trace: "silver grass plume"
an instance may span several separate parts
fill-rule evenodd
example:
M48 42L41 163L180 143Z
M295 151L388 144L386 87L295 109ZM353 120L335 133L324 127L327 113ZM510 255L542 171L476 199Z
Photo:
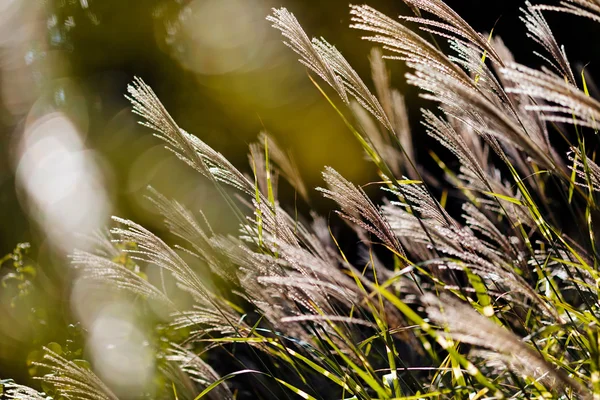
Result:
M502 158L508 158L513 165L524 174L529 175L532 171L526 160L532 154L518 151L519 148L527 148L533 144L537 146L541 152L550 156L547 162L554 163L557 167L564 168L562 160L551 146L545 122L540 119L536 114L527 110L526 106L533 102L529 96L521 96L509 93L505 90L506 82L499 72L502 66L496 63L492 63L493 70L482 60L481 51L473 46L451 39L448 44L457 55L449 55L448 59L469 73L471 80L474 89L487 99L500 113L504 113L512 119L522 130L526 134L524 140L515 139L505 140L504 136L493 136L485 131L485 127L481 122L477 113L463 113L460 108L442 105L441 109L457 131L463 133L468 131L470 137L474 133L479 134L486 144ZM506 48L498 36L494 37L490 36L491 44L505 65L510 62L514 61L511 53ZM476 141L471 137L467 142L474 147L476 154L481 155ZM488 165L487 156L482 165ZM528 143L527 136L531 139L532 143ZM502 139L502 144L496 139Z
M348 325L358 325L365 326L371 328L376 328L377 325L364 319L353 317L349 317L338 315L298 315L300 316L286 317L282 318L280 321L284 323L309 321L319 323L324 325L328 325L332 322L342 322Z
M233 280L233 266L229 264L227 258L220 255L219 250L214 248L213 239L214 235L208 223L204 218L204 225L196 218L192 212L180 203L175 200L168 199L153 188L149 188L150 194L148 197L160 213L165 218L165 223L171 233L185 241L193 251L195 255L206 263L215 274L227 280Z
M576 182L579 186L590 187L595 191L600 191L600 166L587 156L585 156L585 160L582 159L582 155L580 149L573 148L571 152L568 153L568 158L571 163L570 168L575 171L580 180Z
M27 386L18 384L11 381L0 381L0 388L2 396L7 399L24 400L48 400L51 398L45 394Z
M320 311L330 314L334 312L328 300L336 298L347 304L352 304L353 297L344 292L344 283L350 279L343 275L336 265L329 265L309 254L301 248L281 242L277 246L279 257L256 253L243 246L229 250L229 254L239 266L239 280L244 290L240 295L251 303L269 323L288 336L309 343L313 341L313 337L299 322L280 324L283 318L308 314L318 315Z
M408 21L411 21L442 30L440 31L434 29L422 28L427 31L434 33L446 38L452 39L454 38L470 44L475 45L483 51L487 52L492 61L502 65L503 63L485 36L477 32L461 17L453 10L441 0L404 0L404 2L412 8L428 12L442 19L446 23L442 23L433 20L420 17L400 17Z
M460 177L464 182L467 188L480 193L477 198L482 204L482 208L506 217L514 227L521 225L527 226L534 229L536 225L534 218L526 205L522 203L523 197L522 193L514 188L508 181L504 180L500 171L494 167L487 174L487 182L482 182L478 177L471 174L469 170L461 168L460 173ZM520 200L519 202L509 201L508 198Z
M547 103L528 106L527 110L540 112L543 120L590 127L597 130L597 123L600 119L600 102L588 96L583 92L560 77L548 71L542 72L511 62L506 68L502 68L501 72L506 80L512 82L513 86L507 89L507 91L528 96Z
M448 122L450 125L463 140L475 159L481 167L487 170L489 164L490 147L485 139L479 136L472 127L459 121L454 118L449 117Z
M512 118L541 150L541 152L552 156L551 160L558 165L562 165L562 162L550 145L545 124L524 108L525 96L516 96L506 92L504 88L502 79L497 78L500 65L492 62L496 75L482 59L481 50L452 38L448 43L456 55L449 55L448 59L468 72L475 89L499 110ZM486 133L484 125L482 129L477 113L472 114L464 113L457 107L447 107L442 104L441 108L453 126L467 141L473 148L475 154L482 156L480 146L473 136L478 134L486 142L487 148L494 150L503 160L507 156L517 169L527 175L531 173L531 166L525 162L525 158L530 156L517 150L524 146L519 142L511 140L503 140L501 145L496 137ZM505 64L512 60L512 55L502 47L498 48L497 43L501 41L498 37L494 37L491 43ZM485 166L489 164L486 156L482 160L481 164Z
M536 142L543 149L551 155L553 160L559 165L564 167L562 158L558 156L555 150L550 144L547 125L538 113L534 113L529 110L530 106L536 105L535 100L529 96L511 92L504 89L511 86L511 82L505 78L501 71L502 67L494 65L494 70L510 103L518 116L520 122L528 133ZM524 156L517 152L517 148L509 148L505 142L504 147L507 153L518 169L525 174L531 173L530 167L526 163ZM515 59L500 37L497 36L491 39L494 47L505 62L505 65L514 63ZM541 195L541 189L536 183L536 189Z
M316 314L318 311L315 306L325 310L332 311L329 302L330 297L336 298L351 307L356 298L354 286L352 280L341 271L336 261L330 258L322 258L297 245L291 245L281 241L275 241L278 257L253 253L249 253L245 258L245 262L241 263L240 272L244 272L247 276L239 278L244 282L248 294L255 296L259 293L264 294L269 292L269 288L277 288L277 297L293 295L295 299L307 309ZM246 285L254 285L253 280L263 288L259 292Z
M359 290L356 284L340 267L349 265L341 264L334 252L323 246L322 241L304 227L302 223L297 223L297 243L290 243L276 236L269 238L265 236L265 242L271 243L272 249L278 253L276 257L266 254L258 254L245 247L237 247L241 254L237 255L229 249L229 254L235 257L235 261L240 267L240 280L245 291L244 297L257 307L265 317L289 335L300 338L308 342L312 342L312 337L301 325L302 319L289 319L309 315L334 315L340 312L331 306L333 298L349 310L353 308L357 310L364 308L365 294ZM391 306L386 312L386 317L390 326L397 327L406 325L401 315ZM328 330L330 325L320 318L312 320ZM302 312L293 304L300 304L303 308ZM378 269L378 276L387 276ZM403 338L407 338L406 334L399 334ZM285 321L285 325L280 325L280 321ZM356 274L362 280L362 274ZM232 249L231 245L223 246Z
M446 211L433 196L429 193L424 185L419 183L402 185L402 191L395 189L388 189L399 197L402 202L397 202L396 204L404 206L412 211L416 211L421 218L433 221L438 226L449 229L453 229L457 227L456 223Z
M191 309L174 312L171 316L170 326L176 329L191 328L190 341L203 339L212 333L217 333L223 335L232 335L236 337L245 337L250 329L243 323L239 323L239 315L225 308L225 304L220 304L221 308L217 306L211 307L199 304L194 304Z
M273 9L273 14L267 17L276 29L280 30L288 40L286 44L302 57L300 62L308 67L335 89L346 104L350 104L349 96L354 97L357 102L368 111L392 133L394 128L378 100L371 92L356 72L338 50L322 38L314 38L310 41L295 17L285 8Z
M167 111L153 91L141 78L135 77L133 83L127 86L127 90L130 95L125 97L133 104L133 112L144 119L141 124L157 132L159 137L170 145L169 149L175 152L178 157L204 174L208 173L207 167L192 144L187 133L180 128Z
M505 148L510 144L527 149L530 155L535 154L537 159L547 165L562 164L548 143L544 127L527 123L524 131L518 126L531 119L527 112L518 112L508 95L485 64L481 62L481 53L462 41L450 40L451 47L458 53L458 57L447 57L436 49L429 43L413 33L406 27L367 6L353 6L351 12L355 23L352 27L378 34L364 39L385 43L385 49L401 53L400 59L406 61L409 65L415 67L423 79L413 81L409 74L409 82L436 94L423 96L441 101L443 109L449 118L461 122L489 141L496 152L502 152L498 144L493 142L489 134L496 135L503 140ZM490 131L488 124L482 123L482 117L491 118L498 127ZM483 107L477 112L463 112L479 104ZM464 90L463 94L456 96L454 90ZM522 165L518 153L516 159L517 165ZM472 76L467 75L459 66L472 73ZM503 64L494 63L498 68ZM442 86L454 82L446 88ZM551 154L553 158L548 158L546 154ZM520 168L528 173L528 169Z
M437 116L429 110L422 110L423 118L422 124L425 126L427 134L440 142L444 146L450 150L459 160L464 168L467 168L473 175L478 177L483 184L487 183L487 179L486 174L481 164L481 160L476 159L476 154L466 141L464 137L457 132L453 125Z
M338 50L322 38L320 39L314 39L313 43L330 65L337 75L341 77L348 93L354 97L358 103L379 120L390 132L394 132L394 128L378 100L371 92L356 72Z
M300 221L294 221L294 230L301 246L314 255L323 260L326 260L331 263L339 257L333 244L324 218L319 216L314 211L311 215L313 219L312 223Z
M470 45L454 39L449 39L450 48L456 55L451 54L447 56L450 61L456 65L461 67L469 76L469 81L464 83L472 86L497 107L512 115L516 114L514 109L507 94L502 86L486 63L482 61L481 51ZM491 64L494 66L499 66L499 64Z
M596 22L600 22L600 0L566 0L564 1L560 1L560 6L548 5L535 5L534 7L540 10L544 10L555 11L573 14L582 17L588 18Z
M545 150L545 143L537 140L529 135L512 113L507 113L503 107L499 107L478 90L474 88L440 74L436 71L430 69L425 65L416 65L409 62L409 66L416 69L414 73L407 74L407 82L421 88L427 92L422 97L442 104L444 112L449 116L463 121L474 129L477 133L485 138L489 135L502 141L509 141L526 152L542 165L552 170L556 168L556 163ZM493 149L503 155L499 147L493 145Z
M273 14L267 17L267 20L273 23L273 27L281 31L282 35L288 40L283 42L301 57L299 61L322 78L326 82L337 91L340 96L347 104L348 98L343 83L340 77L335 74L331 66L327 63L304 31L294 15L284 8L273 9Z
M364 39L384 44L384 49L400 53L398 59L406 61L408 66L415 69L414 73L407 74L407 82L421 88L426 92L422 97L440 103L446 113L469 125L482 136L491 135L503 140L508 140L528 153L547 168L554 169L556 164L532 137L521 126L514 112L507 108L498 98L489 96L490 92L481 90L474 79L437 49L404 26L381 13L367 6L351 6L352 23L351 27L375 34Z
M386 15L366 5L359 6L351 4L351 28L369 32L372 36L363 37L363 39L382 44L384 49L398 54L398 56L386 56L386 58L402 60L406 61L410 60L427 64L441 72L467 82L471 81L464 71L454 64L440 51L431 44L409 29Z
M306 311L317 314L319 309L329 312L334 312L328 303L331 296L351 305L354 297L343 291L354 288L351 280L338 267L337 262L319 240L306 229L302 224L291 219L284 211L280 209L275 215L281 216L279 220L271 219L263 219L263 246L277 256L254 252L243 240L253 242L251 238L239 240L234 238L218 238L214 243L224 256L228 257L231 263L237 265L237 279L243 289L243 293L237 293L256 307L267 320L282 329L291 337L304 338L308 343L312 337L302 328L288 323L281 327L279 322L282 318L301 313L296 304L301 304ZM254 227L245 227L242 233L253 232Z
M553 367L543 357L510 331L500 326L477 312L471 307L459 301L452 296L444 294L440 298L428 292L422 298L427 313L434 322L447 329L450 336L453 340L471 344L475 346L486 348L509 359L515 371L541 380L554 391L574 395L582 399L591 399L591 392L579 383L571 378L564 372Z
M519 198L519 193L515 193L502 182L498 171L490 168L481 149L477 147L477 143L471 137L469 143L465 139L465 133L461 134L456 130L465 126L460 124L456 125L442 119L429 110L422 110L424 118L422 122L428 134L457 156L461 164L459 179L461 184L467 189L475 191L481 196L489 197L489 193L497 193L505 196ZM531 216L524 205L515 204L497 197L492 200L482 200L488 207L503 214L505 209L510 216L517 217L518 222L531 226L535 226Z
M427 235L414 216L396 207L386 207L384 210L395 233L402 239L405 246L415 257L441 269L462 270L468 269L494 286L507 291L503 295L512 297L517 293L529 301L539 310L554 320L563 321L556 311L543 302L533 288L510 267L511 260L504 254L495 250L485 243L481 241L466 228L455 230L440 227L429 221L423 221L427 228ZM439 255L419 253L420 247L414 248L415 244L426 245L435 250ZM432 240L436 245L431 245Z
M249 225L243 227L243 229L251 233L250 235L246 234L242 236L248 243L256 242L255 238L259 235L258 217L260 217L260 222L264 235L270 235L270 237L280 239L289 244L298 245L300 241L295 233L295 220L276 204L273 208L269 203L265 201L258 202L254 199L252 202L256 218L254 219L247 217Z
M177 279L184 282L184 287L188 287L197 297L203 291L193 272L185 264L167 245L142 227L129 221L119 220L129 226L128 230L116 230L116 233L122 234L134 241L144 240L144 252L137 254L145 256L146 261L160 264L174 273ZM183 137L184 144L188 143L194 153L199 156L200 166L207 165L208 169L196 168L201 172L240 189L252 198L255 198L254 185L222 156L195 137L179 130ZM283 239L291 245L298 245L298 239L295 234L298 224L277 205L271 205L266 197L261 194L259 198L253 200L255 212L260 213L262 226L266 234L270 234L273 238ZM207 243L205 238L189 213L177 204L171 205L162 197L154 195L155 202L163 214L167 217L167 221L179 236L189 241L191 234L193 239L202 239L199 243ZM129 88L134 106L140 109L139 113L146 118L154 118L154 114L145 110L152 107L162 110L168 115L150 88L138 79L137 86ZM206 255L207 248L203 245L203 249L194 248L201 255ZM158 248L171 255L168 257L161 257ZM251 229L243 233L247 234L255 231ZM161 124L157 123L150 127L154 127ZM257 222L250 220L253 225ZM255 241L249 236L248 240ZM171 119L166 116L162 119ZM186 159L188 162L192 157ZM148 105L143 107L139 105Z
M465 223L474 231L480 232L485 237L494 243L489 249L499 249L494 251L502 252L501 255L509 255L513 261L518 261L520 255L515 252L515 248L511 242L512 237L507 236L505 232L501 232L497 226L482 212L474 204L465 202L462 207L464 213Z
M179 367L190 379L198 384L204 389L221 378L216 371L198 355L183 347L173 343L166 358L169 361L176 363ZM215 399L230 400L234 398L232 393L225 383L221 383L210 392L210 397Z
M523 14L520 18L525 24L528 31L527 36L531 38L537 43L541 45L551 56L552 60L537 52L533 52L549 63L555 70L568 80L571 84L576 86L576 82L565 52L564 46L559 46L548 24L539 9L534 8L528 0L525 3L526 8L520 8Z
M75 250L71 257L74 268L79 271L79 276L87 280L103 284L110 283L111 287L117 288L124 291L150 299L154 299L169 307L174 306L170 299L161 291L133 270L125 267L121 264L102 256L82 251Z
M215 294L209 290L199 277L176 251L155 235L140 225L128 220L114 217L112 218L126 228L113 228L111 232L119 237L118 241L128 241L137 243L137 249L127 251L133 259L139 260L156 266L171 273L178 283L178 287L191 295L195 301L195 311L191 313L187 311L174 313L186 322L178 326L207 325L213 330L230 333L236 331L237 323L239 316L231 310L228 304Z
M188 133L177 125L153 91L142 79L136 77L133 83L128 85L129 99L133 106L133 112L145 119L141 124L150 128L158 133L156 136L165 141L168 149L175 153L179 158L211 180L216 180L232 186L250 195L254 195L254 185L223 156L207 145L195 136Z
M78 365L74 362L66 359L47 348L44 348L44 357L42 362L36 362L34 365L47 368L51 371L39 379L52 384L59 394L67 399L96 400L118 400L117 396L89 369Z
M393 202L382 209L384 217L395 234L411 252L414 256L427 261L437 260L437 265L446 268L463 270L467 268L488 281L505 287L516 293L520 294L530 301L540 310L555 320L562 321L555 309L548 306L521 276L517 274L512 265L519 262L519 255L512 251L506 254L497 251L491 246L481 240L467 227L463 227L449 215L441 207L425 190L417 185L405 185L404 195L406 200L413 203L412 209L418 212L419 216L404 210L400 206L406 207L405 203ZM491 223L483 219L480 223L480 229L485 226L486 231L494 234L494 228L490 227ZM419 254L422 245L426 245L430 249L435 249L438 255L427 252ZM507 254L512 254L514 259L509 258ZM479 215L474 215L477 220Z
M356 187L344 178L336 171L332 167L327 167L323 173L323 177L328 187L327 189L321 188L316 189L324 194L324 196L333 200L339 204L341 208L340 215L344 218L379 238L388 248L404 258L405 255L404 250L396 237L389 224L380 212L367 196L362 189Z
M139 260L150 264L171 272L183 289L192 295L197 301L209 301L211 295L196 273L190 267L175 251L161 239L142 226L129 220L113 217L113 220L125 228L115 227L110 231L119 239L114 239L120 242L124 242L129 241L137 244L137 249L125 250L130 254L133 259Z

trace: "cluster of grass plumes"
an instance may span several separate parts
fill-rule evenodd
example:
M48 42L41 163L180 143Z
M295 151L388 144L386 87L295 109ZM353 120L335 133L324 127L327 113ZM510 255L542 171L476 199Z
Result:
M331 86L341 102L327 96L330 91L313 82L339 113L378 170L388 200L379 207L358 187L331 168L323 169L324 186L317 191L338 204L340 217L352 228L359 242L357 255L346 255L324 219L317 215L297 216L292 206L279 203L276 183L285 179L308 204L311 197L293 160L264 132L250 148L251 176L244 174L209 146L177 125L149 86L137 78L127 90L134 109L171 151L214 184L241 223L238 237L214 234L203 215L196 215L174 200L151 190L150 197L179 243L172 246L136 222L118 218L106 240L100 240L97 253L75 252L72 262L83 278L112 285L143 301L151 301L168 310L166 326L186 333L181 340L168 343L159 371L168 390L158 391L168 398L242 398L367 399L600 398L599 259L595 242L600 170L593 157L600 103L589 95L584 73L576 74L541 13L545 10L572 13L600 21L600 3L596 0L568 0L557 6L524 6L522 19L546 67L538 71L517 63L498 36L477 32L440 0L406 0L417 16L393 19L367 6L351 6L352 27L365 33L365 39L383 46L370 54L374 94L335 47L322 39L310 39L292 13L278 8L268 18L310 71ZM449 150L454 160L439 160L445 181L434 179L417 164L403 96L392 87L383 58L404 62L410 70L405 79L439 107L421 112L425 132ZM64 398L109 399L117 398L89 366L82 366L48 350L39 365L51 369L42 379ZM7 382L3 389L8 398L45 398L31 389ZM417 22L423 31L448 41L447 53L404 25L404 21ZM191 301L179 304L161 281L170 277ZM231 289L226 292L206 283L207 271ZM460 212L446 210L448 192L460 207ZM156 283L142 272L159 268L161 280ZM220 361L211 363L210 352L220 352ZM226 185L238 190L233 197Z

